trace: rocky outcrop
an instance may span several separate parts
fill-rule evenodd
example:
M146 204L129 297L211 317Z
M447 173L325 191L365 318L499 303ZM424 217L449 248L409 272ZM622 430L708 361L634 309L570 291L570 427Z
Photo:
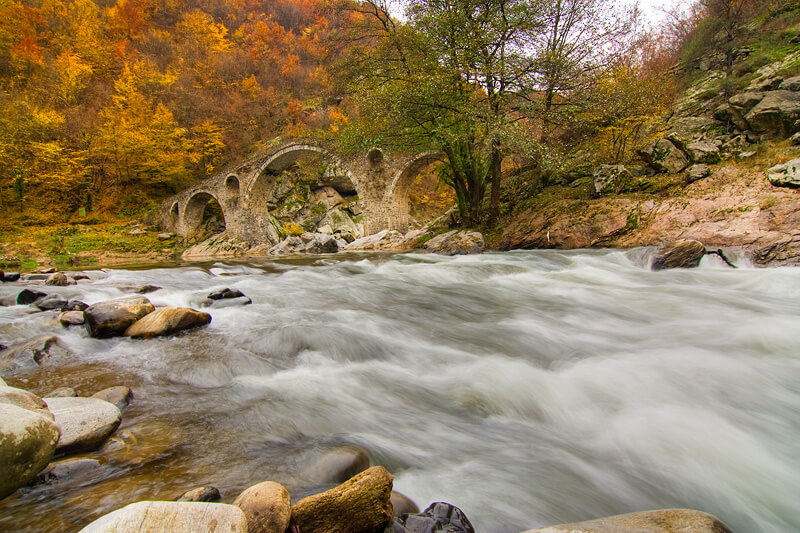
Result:
M96 338L106 338L123 335L128 328L141 318L154 311L154 306L146 297L136 296L107 301L92 305L83 312L90 335Z
M56 398L43 398L55 417L55 421L61 429L61 434L56 450L59 454L74 453L82 451L91 451L100 447L103 443L119 426L121 419L121 414L119 409L111 403L95 398L71 397L60 397Z
M291 236L287 238L268 250L268 255L291 255L303 253L319 254L328 253L336 253L339 248L337 241L331 234L305 232L299 236Z
M238 507L219 503L193 502L142 501L125 506L94 521L82 529L79 533L151 533L155 532L186 533L207 532L248 533L247 521L244 514Z
M762 134L766 133L776 135L782 138L788 137L797 130L795 123L800 117L800 94L790 91L779 91L766 92L763 97L747 114L745 118L750 128L756 133Z
M357 239L345 247L346 251L365 250L398 250L403 249L408 246L406 237L401 233L395 230L390 230L386 229L374 234Z
M291 514L291 504L289 492L280 484L270 481L266 481L250 487L244 491L234 500L233 504L241 509L247 518L248 528L248 533L284 533L289 526Z
M459 508L444 502L432 503L423 513L402 515L394 519L391 527L386 529L388 533L426 533L431 532L466 533L474 533L474 528L468 518Z
M138 338L152 338L158 336L168 335L189 329L204 326L211 322L211 316L207 313L188 308L169 307L157 309L147 314L128 327L124 332L126 336Z
M662 138L649 144L639 152L643 159L651 166L658 171L676 174L682 171L689 165L689 161L685 153L678 148L673 142L665 138Z
M633 177L630 171L623 165L600 165L595 171L593 176L595 193L598 194L619 193L628 181Z
M483 236L480 232L461 230L463 231L454 230L429 239L425 245L425 249L427 252L450 256L455 255L462 255L482 253L485 249L485 244Z
M779 187L800 188L800 158L772 167L766 172L767 178L772 185Z
M701 243L694 240L681 239L666 244L659 249L651 264L651 269L655 271L678 268L692 268L697 267L706 253L706 247Z
M381 531L392 519L392 511L390 501L393 479L392 475L381 466L375 466L355 476L346 482L328 491L302 499L291 507L291 524L302 532L324 531L328 533L367 533Z
M712 173L711 169L705 164L695 164L688 168L686 174L686 182L691 183L710 176Z
M0 499L4 498L33 479L51 461L56 449L56 444L59 439L59 427L50 417L44 415L41 408L29 409L23 406L30 405L30 398L25 397L15 402L7 394L4 401L0 401L0 474Z
M527 531L523 533L608 533L612 532L627 533L643 532L654 533L731 533L728 527L714 516L700 511L684 509L665 509L659 510L639 512L613 516L581 522L551 526Z

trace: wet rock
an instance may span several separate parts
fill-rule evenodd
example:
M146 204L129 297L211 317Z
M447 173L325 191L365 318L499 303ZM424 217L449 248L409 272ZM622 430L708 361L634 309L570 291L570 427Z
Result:
M176 501L181 502L217 502L221 500L221 495L218 489L212 486L202 486L189 490L179 497Z
M387 528L387 532L396 533L474 533L474 528L464 513L458 508L450 504L442 502L432 503L423 513L403 515L394 519L391 528Z
M390 496L390 501L392 505L393 512L393 516L397 517L404 514L415 514L420 512L419 507L409 498L403 494L395 491L393 491Z
M789 137L794 131L794 123L800 116L800 94L790 91L772 91L765 94L763 99L756 105L752 109L745 117L752 130L757 134L766 133L783 137Z
M45 334L14 345L0 352L0 373L13 372L24 369L32 369L50 359L66 359L74 356L67 348L63 346L57 337Z
M250 487L244 491L232 503L243 511L247 519L249 533L284 533L289 526L291 514L291 505L289 492L281 485L270 481L266 481Z
M335 253L338 251L338 246L334 237L329 234L315 233L313 239L305 244L303 252L308 253L316 254Z
M121 411L130 404L133 398L132 390L126 386L113 386L99 391L90 397L106 401L116 406ZM206 502L210 500L202 500Z
M662 138L648 145L639 152L642 157L650 166L659 171L674 174L681 172L689 165L689 161L685 154L672 142L666 138Z
M27 282L34 281L45 281L50 273L30 273L22 275L22 280Z
M342 483L359 473L369 468L371 460L367 451L357 446L343 446L325 454L302 473L301 477L316 485L326 485Z
M252 301L249 297L243 296L242 297L217 300L212 300L208 299L203 301L201 305L204 307L210 307L215 309L248 305L252 303Z
M137 338L151 338L176 333L181 331L206 325L211 322L211 316L207 313L202 312L189 308L170 307L157 309L140 319L125 330L125 335Z
M485 249L485 245L483 235L479 232L463 230L461 231L454 230L434 237L425 243L425 251L449 256L482 253Z
M71 387L60 387L47 394L46 397L55 398L74 397L78 396L77 392Z
M70 274L71 277L76 281L86 280L90 280L91 278L86 274L82 272L75 272Z
M660 248L653 261L651 267L652 270L656 271L675 268L692 268L697 267L704 256L706 252L705 246L698 241L685 239L682 239L670 242Z
M45 281L45 285L54 286L66 286L71 284L75 284L75 281L70 278L62 272L55 272L57 273L50 274Z
M139 466L150 462L162 460L170 456L183 441L183 434L176 427L157 421L146 421L116 432L103 444L98 453L115 463L130 466Z
M403 234L395 230L382 230L380 232L357 239L346 246L345 250L389 250L400 249L405 239Z
M5 272L3 276L3 282L15 282L19 281L20 277L20 273Z
M346 482L328 491L305 498L291 507L291 524L303 532L324 531L330 533L359 533L379 531L392 520L390 497L393 479L392 475L381 466L375 466L355 476Z
M52 462L37 476L40 482L47 483L57 481L61 482L74 480L77 478L91 476L103 468L105 461L97 458L77 457L79 458L66 458Z
M28 305L33 303L42 298L46 297L48 295L42 292L31 289L26 288L21 291L18 295L16 301L18 305Z
M59 316L59 320L62 325L66 327L77 325L83 325L85 322L84 313L81 311L64 311Z
M659 510L638 512L613 516L576 523L556 525L532 530L523 533L600 533L619 532L680 533L688 532L695 533L731 533L728 527L712 515L700 511L684 509L665 509Z
M85 303L79 300L70 300L60 309L63 311L82 311L86 310L89 306Z
M631 172L623 165L599 165L593 174L595 193L599 194L618 193L632 177Z
M151 302L145 297L138 296L107 301L92 305L85 310L84 314L90 335L96 338L107 338L124 334L126 330L138 320L155 310Z
M686 145L686 150L692 163L713 164L721 161L721 155L719 149L719 147L712 143L705 141L694 141Z
M54 417L43 400L31 392L18 388L6 386L4 382L0 385L0 404L13 405L42 415L52 420Z
M133 292L140 294L146 294L154 292L160 290L162 287L149 284L137 286L133 288Z
M115 532L136 533L168 532L173 533L221 532L230 533L248 533L247 521L243 512L236 506L218 503L198 502L176 502L142 501L125 506L94 521L82 529L79 533L111 533Z
M37 412L8 403L0 403L0 474L0 500L12 493L18 488L27 484L49 463L53 456L59 436L59 428L53 420Z
M67 304L67 300L60 296L56 294L52 294L38 300L33 304L38 308L43 311L56 310L60 310Z
M94 398L43 398L50 410L55 415L55 421L61 429L61 435L57 448L57 453L64 454L95 450L117 429L121 420L121 414L119 409L111 403Z
M687 183L692 183L699 180L707 177L711 175L712 171L707 165L703 164L695 164L688 168L686 175L686 179Z
M779 187L800 188L800 158L772 167L766 172L769 182L773 185Z
M208 294L207 298L211 300L231 299L236 298L244 297L245 296L242 292L237 289L224 288L212 292Z

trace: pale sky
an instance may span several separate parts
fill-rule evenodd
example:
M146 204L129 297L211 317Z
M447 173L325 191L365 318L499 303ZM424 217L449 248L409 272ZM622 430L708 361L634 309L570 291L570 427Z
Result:
M686 5L690 0L639 0L639 4L645 18L651 23L658 23L663 17L663 9L670 9L678 5Z

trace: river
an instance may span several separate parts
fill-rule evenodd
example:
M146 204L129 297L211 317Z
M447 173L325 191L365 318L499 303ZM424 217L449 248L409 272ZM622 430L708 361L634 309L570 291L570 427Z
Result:
M211 325L176 337L148 340L90 339L82 328L63 330L49 313L25 314L22 306L0 308L0 342L8 344L40 334L56 334L76 355L67 362L9 378L9 383L42 394L63 385L87 395L107 386L126 383L134 389L135 401L124 411L121 429L139 435L130 461L110 461L72 480L28 487L0 502L0 531L74 531L100 515L139 499L171 499L198 485L215 485L228 503L245 487L270 478L288 484L296 497L304 492L297 474L315 453L346 443L360 446L395 475L395 488L424 507L436 500L459 505L480 532L515 533L535 527L654 508L685 507L711 512L738 533L800 531L800 268L731 269L709 256L698 269L650 272L649 250L525 251L454 257L414 254L335 255L291 260L88 271L94 281L48 290L92 303L126 295L123 284L155 284L164 288L147 296L156 305L197 306L212 289L232 286L252 298L253 305L212 310ZM4 284L0 296L13 294L21 288Z

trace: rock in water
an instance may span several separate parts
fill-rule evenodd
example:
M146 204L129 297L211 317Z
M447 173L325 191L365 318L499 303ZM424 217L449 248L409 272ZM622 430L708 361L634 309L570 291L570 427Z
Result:
M221 495L218 489L212 486L204 486L193 489L186 492L177 499L178 502L217 502L221 500Z
M419 513L419 507L409 498L403 494L395 491L393 491L390 497L390 501L392 505L393 515L397 517L403 514L414 514Z
M442 502L438 502L430 505L423 513L403 515L395 519L390 528L387 528L387 533L431 533L435 532L448 533L474 533L474 528L464 513L458 508L450 504Z
M47 296L47 294L42 292L30 289L23 289L18 295L16 301L18 305L28 305L38 300Z
M353 476L369 468L371 460L367 451L356 446L344 446L325 454L302 473L301 477L316 485L328 485L341 483L349 479Z
M55 310L60 310L67 305L67 300L56 294L52 294L38 300L33 304L42 311Z
M282 485L274 482L266 481L250 487L244 491L232 503L243 510L247 519L249 533L284 533L290 524L291 508L290 495Z
M22 389L6 386L3 381L0 385L0 404L13 405L42 415L51 420L55 419L53 415L48 409L47 405L43 400L34 394Z
M150 338L158 336L167 335L191 328L207 325L211 320L211 315L189 308L170 307L172 308L160 308L138 320L125 331L126 336L142 338Z
M58 453L73 453L83 451L89 451L99 448L103 443L117 428L121 420L121 414L119 409L111 403L95 398L69 397L43 398L50 410L55 415L55 421L61 429L61 435L57 448Z
M531 530L523 533L605 533L616 532L679 533L731 533L728 527L714 516L700 511L685 509L666 509L625 514L576 523L557 525Z
M706 253L705 245L695 240L682 239L668 243L660 248L651 265L651 269L655 271L676 268L692 268L697 267Z
M65 311L60 314L59 319L60 323L65 327L76 325L83 325L85 322L84 313L81 311Z
M291 523L302 532L353 533L367 533L381 531L392 519L392 511L390 501L393 479L392 475L381 466L375 466L359 474L342 484L328 491L305 498L291 507Z
M78 395L74 389L70 387L59 387L45 396L51 398L66 397L77 397Z
M99 399L113 404L121 411L128 406L130 402L133 398L133 394L130 388L126 386L116 386L104 389L92 395L91 398Z
M96 520L85 527L79 533L195 533L200 532L231 533L248 533L247 521L243 512L236 506L218 503L196 502L179 502L141 501L123 507Z
M8 403L0 403L0 499L4 498L33 479L52 459L59 436L59 429L55 422L42 414Z
M70 284L70 281L74 282L65 274L61 272L57 272L48 276L45 281L45 285L56 286L66 286Z
M461 231L454 230L434 237L425 244L426 251L449 256L482 253L485 249L485 245L483 235L479 232L463 230Z
M32 369L48 360L52 358L69 358L73 354L63 346L57 337L49 335L43 336L39 336L21 343L10 346L0 354L0 372L13 372L20 369Z
M767 171L767 178L772 185L780 187L800 188L800 158L778 165L774 166Z
M107 338L122 335L128 328L138 320L155 310L151 302L147 298L140 296L135 296L102 302L88 307L83 313L91 336L97 338Z
M242 292L237 289L225 288L213 291L207 295L207 299L213 300L228 299L244 297L245 296Z

